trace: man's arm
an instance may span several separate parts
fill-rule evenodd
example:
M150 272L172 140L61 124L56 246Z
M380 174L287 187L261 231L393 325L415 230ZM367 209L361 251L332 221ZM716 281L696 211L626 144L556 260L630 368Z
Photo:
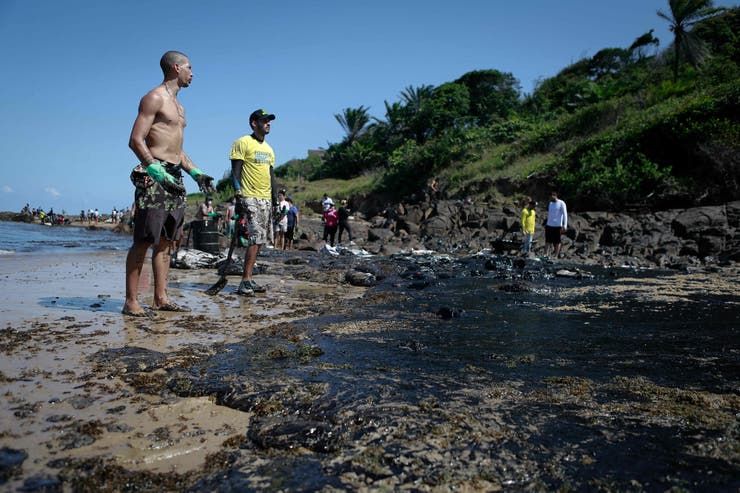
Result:
M193 162L183 150L180 155L180 165L193 179L198 185L200 190L205 193L212 193L215 191L213 185L213 178L205 173L193 163Z
M197 169L197 167L189 157L184 151L181 151L180 160L180 162L182 169L189 173L192 169Z
M244 162L243 160L239 160L231 159L231 168L232 184L235 191L235 196L241 196L241 175Z
M134 123L130 137L129 146L142 164L147 165L155 161L155 159L147 145L146 139L154 122L156 115L163 106L163 99L160 94L154 92L150 92L141 99L137 116Z
M562 214L563 212L562 228L567 231L568 216L566 203L562 200Z
M277 183L274 171L274 167L270 166L271 193L271 198L273 207L278 206L278 198Z
M146 167L147 174L169 192L178 195L185 193L185 189L167 172L163 166L152 154L146 142L146 138L151 130L154 121L157 114L163 106L163 99L160 94L154 92L150 92L141 99L138 114L133 126L129 142L129 146L142 164Z

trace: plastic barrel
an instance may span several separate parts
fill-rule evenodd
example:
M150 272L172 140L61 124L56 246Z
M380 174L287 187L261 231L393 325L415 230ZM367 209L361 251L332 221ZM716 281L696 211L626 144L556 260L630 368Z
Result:
M215 221L210 221L196 220L191 222L192 233L193 237L193 245L195 249L216 255L220 253L220 243L219 245L220 234L217 229L217 225Z

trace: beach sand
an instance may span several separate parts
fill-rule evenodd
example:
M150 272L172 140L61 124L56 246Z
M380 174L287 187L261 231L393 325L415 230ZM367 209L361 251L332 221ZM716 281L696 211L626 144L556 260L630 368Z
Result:
M209 454L218 450L226 439L243 435L251 415L216 404L208 397L183 398L142 394L95 365L90 356L108 348L139 348L171 353L187 345L227 343L253 333L259 328L305 314L306 296L296 296L297 291L314 299L328 289L324 284L292 280L270 275L260 275L260 282L270 286L270 296L246 299L232 294L239 278L230 278L230 285L217 297L209 297L203 291L218 278L214 270L170 270L169 297L194 309L192 313L158 313L155 321L127 318L119 314L123 305L125 252L0 257L0 289L5 295L0 311L3 333L0 364L0 446L28 452L22 476L2 487L19 488L25 478L54 473L47 465L58 458L107 457L129 470L174 471L181 473L201 468ZM150 306L152 294L151 269L148 258L142 276L140 300ZM364 292L360 288L332 286L333 295L355 297Z
M15 470L0 469L0 488L12 491L49 481L57 487L81 491L348 490L497 491L515 488L550 491L567 484L578 490L618 491L695 483L706 491L736 489L737 454L736 336L738 270L641 276L637 270L598 280L554 277L559 267L532 266L532 278L513 285L506 270L474 278L485 260L475 257L439 262L381 257L362 263L348 255L334 257L313 252L278 252L268 249L258 260L258 282L269 285L269 293L248 299L235 295L238 276L216 297L203 293L218 277L213 269L170 271L169 295L175 302L191 306L193 313L159 313L155 321L122 317L125 252L0 256L0 286L5 300L0 309L0 456L28 456ZM350 266L361 263L385 277L376 288L353 287L344 280ZM711 329L684 329L679 316L694 311L704 314ZM142 277L140 301L151 305L152 277L148 261ZM466 312L440 319L440 310L454 295ZM652 309L656 326L630 331ZM415 279L432 275L437 287L422 288ZM491 327L469 323L486 311ZM658 467L643 470L646 453ZM446 292L444 283L458 283L457 291ZM670 376L673 368L692 369Z

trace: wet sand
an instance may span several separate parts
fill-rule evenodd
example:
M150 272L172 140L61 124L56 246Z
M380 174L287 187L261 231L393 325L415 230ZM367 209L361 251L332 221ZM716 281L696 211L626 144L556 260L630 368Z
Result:
M28 457L0 488L11 490L46 480L73 489L118 491L125 485L144 491L254 489L275 491L365 489L496 491L511 488L546 490L560 486L576 490L637 491L680 486L705 491L731 488L740 463L736 418L739 407L737 372L727 362L738 361L737 339L719 350L685 351L679 347L668 366L696 361L712 378L696 376L682 384L650 374L648 353L661 350L659 336L650 333L649 344L624 349L602 342L618 334L602 317L639 319L640 315L625 302L668 309L672 303L691 309L710 298L736 315L738 271L655 276L623 275L610 283L556 282L545 272L542 285L535 281L475 282L468 264L378 261L389 276L381 290L353 287L343 281L348 261L328 259L308 268L304 260L317 255L300 252L259 257L265 271L257 279L270 287L269 295L245 298L234 295L237 277L215 298L203 293L218 278L213 270L171 270L170 297L193 308L193 313L159 313L155 321L125 318L120 313L124 295L124 252L109 253L0 257L0 288L8 300L0 308L0 424L0 448L26 451ZM458 301L461 314L453 326L440 314L456 277L485 296ZM630 462L630 455L652 453L670 463L674 452L679 465L662 473L647 473L632 464L622 475L617 460ZM147 262L142 280L142 302L151 302L151 273ZM559 332L560 319L585 327L584 335ZM428 292L417 284L430 275L441 289ZM584 347L567 354L558 345L563 338L568 348L582 337ZM489 329L469 325L484 315L496 323ZM675 321L664 320L667 340L672 340ZM723 330L736 335L737 327L719 317ZM474 330L496 334L497 338L476 340ZM613 375L600 373L606 361L617 369ZM665 444L650 445L666 432ZM683 463L694 476L684 479Z
M237 278L230 278L230 285L216 298L202 292L218 278L214 270L170 270L170 298L193 309L191 314L158 312L154 321L122 317L125 252L48 255L0 256L0 289L5 299L0 309L3 333L0 364L0 446L28 452L21 476L0 487L13 489L22 485L25 478L56 473L47 464L60 456L72 459L106 456L129 470L190 472L202 468L208 455L218 451L226 439L243 434L251 414L216 405L211 398L162 398L136 392L121 380L97 371L89 356L108 347L137 347L159 352L174 352L185 346L234 342L264 326L305 314L305 294L314 300L323 298L328 285L264 275L259 280L270 286L271 297L246 299L233 295ZM147 258L140 287L142 303L150 306L153 293L150 262ZM354 297L363 294L360 288L331 286L332 296Z

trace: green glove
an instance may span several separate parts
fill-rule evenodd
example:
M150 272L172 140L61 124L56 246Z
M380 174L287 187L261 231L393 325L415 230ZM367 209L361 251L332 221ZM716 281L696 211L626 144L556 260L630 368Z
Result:
M198 168L194 168L189 171L190 176L198 183L200 190L205 193L211 193L215 192L213 185L213 178L210 176L205 174Z
M174 177L166 171L162 163L157 161L154 161L147 166L146 169L147 174L164 188L168 192L177 195L184 195L185 191L184 187L180 185Z

